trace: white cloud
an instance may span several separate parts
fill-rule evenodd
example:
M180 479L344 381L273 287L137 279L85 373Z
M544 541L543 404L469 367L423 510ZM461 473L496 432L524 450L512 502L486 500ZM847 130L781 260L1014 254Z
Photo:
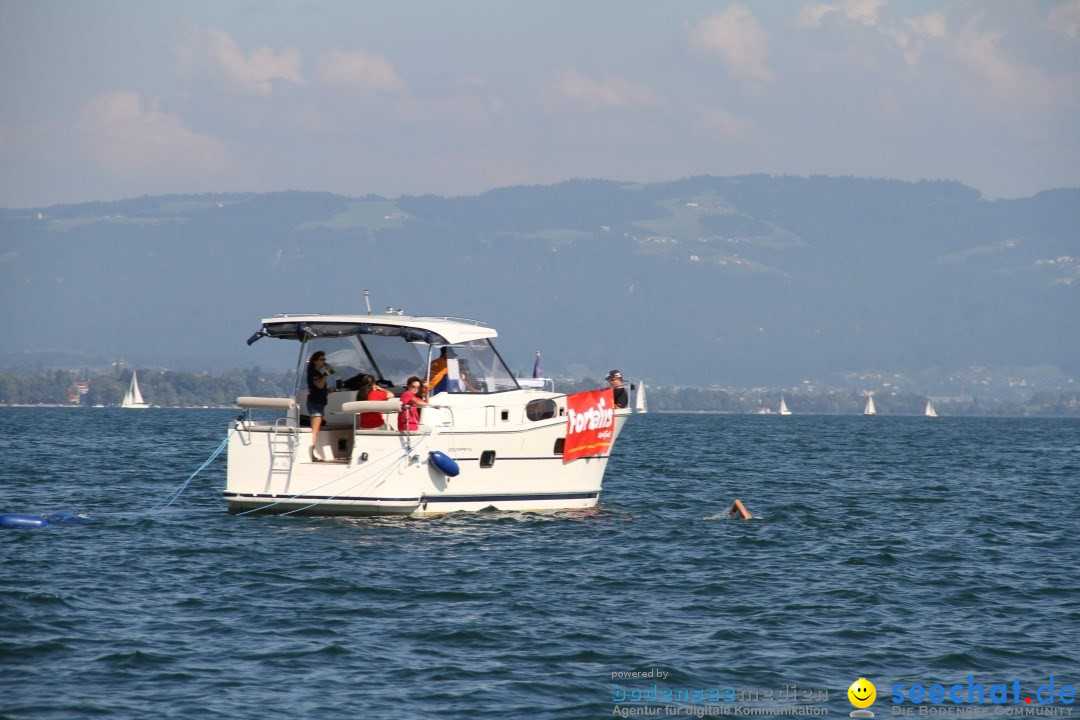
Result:
M866 27L878 27L878 11L885 4L885 0L843 0L837 3L815 4L809 3L805 4L796 18L796 26L805 29L819 29L825 16L832 13L837 13Z
M204 176L220 173L228 163L228 152L225 143L214 137L199 134L186 127L178 116L162 111L154 99L146 107L136 92L112 92L95 97L82 106L77 127L84 132L85 147L105 169L116 175L138 177L164 177L182 175Z
M1007 100L1042 103L1049 100L1054 83L1042 70L1012 58L1001 47L1003 32L980 32L977 27L984 13L978 12L959 30L951 30L944 12L932 11L914 19L898 20L883 16L879 11L885 5L884 0L843 0L830 4L805 4L796 19L796 25L805 29L819 29L824 18L834 13L859 26L873 31L890 40L909 66L917 66L925 48L931 43L956 60L971 73L991 81L993 86L991 95ZM1068 22L1064 13L1060 22L1063 32L1068 32ZM1080 0L1073 0L1079 9Z
M944 38L947 23L944 14L938 11L933 11L913 20L904 20L908 32L887 19L882 18L879 11L885 4L885 0L842 0L836 3L816 4L806 3L796 18L796 26L806 30L815 30L821 28L825 18L831 14L836 14L857 25L874 31L890 39L900 51L905 61L910 65L916 65L924 47L924 38Z
M550 85L558 96L588 110L595 110L603 108L618 108L654 104L657 100L655 93L647 87L635 84L616 76L607 74L600 80L593 79L572 68L561 68L555 74Z
M719 56L729 73L739 79L762 83L771 83L775 76L766 63L768 52L768 40L766 34L750 10L737 2L728 7L690 24L688 31L690 47L699 52Z
M1080 38L1080 0L1068 0L1052 10L1048 19L1048 23L1052 30L1062 33L1075 40Z
M945 15L939 11L933 11L918 18L905 20L905 24L916 34L923 37L934 38L945 38L948 33L948 24Z
M393 63L383 55L360 50L346 51L334 49L324 53L315 68L314 77L321 84L361 94L379 93L390 95L403 95L406 91L406 84L397 73Z
M287 47L277 53L267 46L258 47L246 56L231 35L223 30L187 24L174 44L173 51L179 68L182 73L204 72L210 75L222 75L231 86L244 92L266 96L273 92L273 80L281 81L303 86L308 84L300 70L303 60L299 51L291 47Z
M1042 105L1052 103L1063 89L1056 88L1053 80L1040 69L1015 60L999 46L1005 33L997 32L981 32L976 28L979 18L977 17L967 23L950 43L956 58L974 74L990 81L990 95L1006 102L1036 103Z
M880 25L874 27L880 32L893 40L900 50L907 64L911 66L917 65L927 41L938 41L946 39L948 35L948 23L944 14L938 11L933 11L917 18L904 20L904 24L911 32L910 36L899 29Z

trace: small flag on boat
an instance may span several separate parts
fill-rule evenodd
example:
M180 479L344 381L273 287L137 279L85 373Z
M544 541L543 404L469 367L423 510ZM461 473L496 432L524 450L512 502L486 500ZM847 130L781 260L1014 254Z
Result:
M532 378L543 378L541 367L540 351L536 351L536 356L533 371Z

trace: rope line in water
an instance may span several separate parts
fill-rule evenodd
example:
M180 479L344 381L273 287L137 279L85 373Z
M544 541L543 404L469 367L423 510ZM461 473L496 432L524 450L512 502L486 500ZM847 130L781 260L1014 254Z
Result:
M342 476L331 479L324 484L270 504L235 514L241 516L267 509L295 499L301 495L340 481L361 470L372 470L380 463L392 458L394 463L370 477L363 479L334 495L281 514L288 515L307 510L334 499L366 482L375 482L393 469L396 463L411 456L413 452L426 442L427 437L423 436L415 446L408 442L403 454L393 451L378 459L357 467ZM147 511L147 516L153 516L165 511L181 496L195 478L204 470L227 448L232 435L236 430L231 428L222 442L200 466L177 488L167 494Z
M373 482L379 478L377 474L366 480L362 479L353 485L340 491L336 494L307 505L282 513L281 516L287 516L307 510L334 499L342 495L367 482ZM393 470L393 464L380 472L387 474ZM396 461L401 460L398 457Z
M224 440L199 468L194 471L177 489L170 492L153 506L149 510L147 514L151 516L161 513L170 507L183 493L197 475L211 464L227 447L232 435L236 431L231 428Z
M286 498L236 514L240 516L262 511L294 500L304 494L316 491L339 481L360 470L361 466L340 477L332 478L323 484ZM366 479L361 479L360 481L334 495L307 505L282 513L283 516L306 510L333 499L364 483ZM389 458L393 458L395 464L408 455L397 456L396 451L372 462L377 463L382 462ZM394 465L389 465L384 472L388 472L393 469ZM378 479L377 475L367 479L372 482ZM368 466L363 469L370 469Z
M237 517L261 511L288 502L297 498L304 494L316 491L339 481L358 471L359 467L355 470L351 471L340 477L335 477L320 485L307 489L303 492L284 498L275 502L235 514ZM375 462L381 462L392 455L388 455ZM289 514L296 511L289 511L289 513L282 513L285 514ZM302 510L306 508L298 508Z

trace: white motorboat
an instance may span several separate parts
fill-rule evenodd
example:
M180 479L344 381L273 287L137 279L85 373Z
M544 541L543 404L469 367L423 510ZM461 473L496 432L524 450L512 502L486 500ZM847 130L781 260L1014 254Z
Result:
M133 370L130 384L121 402L121 407L128 409L144 409L149 408L149 404L145 402L140 391L137 379L137 373Z
M568 396L545 389L524 388L511 373L491 342L497 331L479 322L450 318L371 315L284 315L266 319L249 344L265 336L300 343L296 390L290 398L237 398L245 413L234 421L228 448L228 471L224 498L231 512L356 516L394 514L419 516L492 508L519 511L589 508L597 504L610 451L631 409L614 409L610 389ZM306 360L321 350L334 370L322 427L313 443L307 411ZM427 400L432 406L420 408L419 429L399 432L397 422L401 396L411 375L436 384ZM380 401L356 401L356 379L368 373L396 397ZM578 432L596 432L600 440L583 441ZM432 360L446 369L431 378Z

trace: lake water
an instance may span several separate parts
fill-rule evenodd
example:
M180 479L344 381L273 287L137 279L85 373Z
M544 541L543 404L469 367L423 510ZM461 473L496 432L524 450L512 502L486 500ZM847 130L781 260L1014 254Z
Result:
M229 411L0 408L0 512L81 513L88 521L34 530L0 530L0 718L568 718L810 714L846 717L854 709L845 693L860 676L876 684L878 718L902 709L973 710L995 717L1036 710L1080 713L1062 692L1080 682L1080 420L649 415L632 418L616 445L597 510L540 515L490 512L419 520L232 517L223 510L224 458L207 467L166 512L150 516L149 508L183 483L223 440ZM893 704L893 686L945 687L1008 686L1007 704ZM725 512L738 496L758 519L732 520ZM1036 694L1054 678L1054 703L1042 704Z

